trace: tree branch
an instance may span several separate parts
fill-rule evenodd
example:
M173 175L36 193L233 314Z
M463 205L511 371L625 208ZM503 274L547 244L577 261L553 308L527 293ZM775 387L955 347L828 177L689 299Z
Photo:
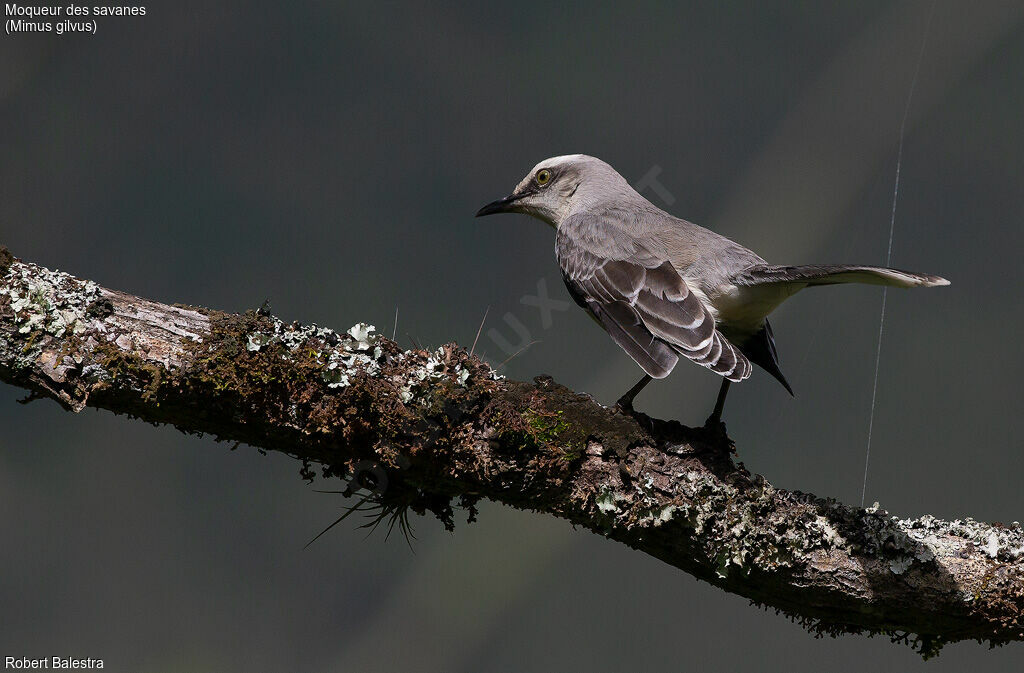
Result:
M381 502L387 512L432 511L451 527L454 503L470 508L480 497L555 515L653 556L717 586L788 613L818 633L880 632L915 644L927 656L947 642L970 638L998 643L1024 639L1024 532L1019 525L982 524L973 520L899 519L881 510L852 508L830 499L778 489L733 462L727 437L640 415L624 416L541 376L532 383L505 380L453 343L432 351L403 349L360 323L343 335L320 327L285 323L261 311L236 315L200 308L159 304L17 260L0 247L0 380L54 399L71 411L91 406L289 454L303 461L303 475L312 478L309 463L321 464L324 476L342 476Z

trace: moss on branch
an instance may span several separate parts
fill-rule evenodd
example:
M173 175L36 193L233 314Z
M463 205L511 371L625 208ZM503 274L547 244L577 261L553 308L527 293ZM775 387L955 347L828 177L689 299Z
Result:
M20 261L0 247L0 379L53 398L72 411L91 406L288 454L302 460L302 477L313 480L316 462L324 476L348 479L350 492L367 493L389 512L432 512L451 528L458 506L471 511L480 497L555 515L653 556L724 589L785 612L821 633L883 633L932 655L945 642L970 638L997 643L1024 639L1024 532L1021 527L931 518L901 519L877 508L859 509L828 499L779 489L734 463L728 438L677 423L615 412L542 376L530 383L505 380L459 346L405 350L361 322L344 332L281 320L261 310L235 315L191 306L159 304Z

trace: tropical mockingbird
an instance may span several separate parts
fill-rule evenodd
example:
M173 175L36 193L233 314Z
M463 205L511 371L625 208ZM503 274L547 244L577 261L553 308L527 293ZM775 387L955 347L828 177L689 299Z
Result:
M781 371L768 315L787 298L805 287L841 283L862 283L901 287L926 287L950 284L941 277L886 268L860 265L772 266L750 250L718 234L662 211L634 190L610 165L596 158L578 154L551 158L537 164L510 195L482 207L476 216L507 212L530 214L556 228L555 250L565 283L571 295L645 371L645 376L616 402L620 409L631 410L632 400L652 378L667 377L682 356L724 377L709 425L719 423L729 385L750 377L753 362L767 371L792 394L792 389Z

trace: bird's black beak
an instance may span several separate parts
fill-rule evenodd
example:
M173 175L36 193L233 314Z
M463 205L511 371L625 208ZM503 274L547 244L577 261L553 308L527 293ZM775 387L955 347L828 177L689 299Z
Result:
M476 212L475 216L479 217L499 213L511 212L511 207L514 202L519 199L522 195L513 194L485 205Z

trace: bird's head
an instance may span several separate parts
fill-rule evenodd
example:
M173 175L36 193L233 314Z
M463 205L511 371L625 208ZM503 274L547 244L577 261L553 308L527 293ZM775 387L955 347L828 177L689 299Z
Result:
M635 193L625 180L611 166L597 158L580 154L555 157L539 162L508 196L485 205L476 213L477 217L499 213L522 213L530 215L556 227L569 215L594 206L605 200L618 198L624 192Z

